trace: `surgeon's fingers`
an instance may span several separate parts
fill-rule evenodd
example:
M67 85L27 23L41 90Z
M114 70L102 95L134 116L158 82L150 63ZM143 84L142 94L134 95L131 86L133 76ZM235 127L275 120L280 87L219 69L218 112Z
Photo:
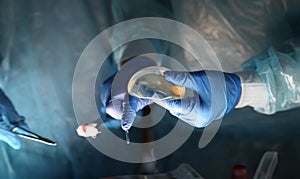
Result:
M194 86L194 80L192 76L191 76L189 72L185 72L171 71L165 71L163 74L164 78L168 81L176 85L191 88Z
M134 111L138 111L144 108L144 107L153 103L153 101L149 99L146 99L138 98L134 96L129 95L129 102L131 107Z
M179 116L187 114L191 112L195 106L196 100L195 102L195 97L186 97L186 98L179 100L171 100L165 101L164 107L173 115L179 117Z

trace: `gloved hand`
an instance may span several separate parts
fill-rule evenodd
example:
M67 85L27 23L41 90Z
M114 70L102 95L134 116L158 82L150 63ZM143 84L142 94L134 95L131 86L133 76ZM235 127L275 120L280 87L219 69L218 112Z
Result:
M126 131L130 129L134 121L137 112L142 109L146 106L152 103L152 101L150 100L137 98L126 93L123 93L116 96L111 96L111 88L112 84L115 74L103 82L103 83L100 89L101 93L100 96L103 107L102 111L104 112L113 118L121 120L121 125L122 129Z
M11 147L14 149L19 149L21 148L21 144L18 138L18 136L11 132L11 129L16 126L18 126L28 130L30 130L28 124L23 121L20 122L16 124L8 124L4 121L1 121L0 124L0 140L1 140L6 143Z
M237 75L233 74L214 71L181 72L171 71L165 71L164 74L164 78L168 81L176 85L185 87L191 89L195 91L194 96L185 97L184 99L180 100L174 100L166 101L166 105L165 103L164 106L171 114L196 127L204 127L213 121L221 118L232 110L238 102L240 97L241 91L241 83L240 79Z
M25 121L24 117L21 117L19 121L15 122L10 122L11 126L14 127L15 126L23 128L29 131L30 131L30 127L29 126Z

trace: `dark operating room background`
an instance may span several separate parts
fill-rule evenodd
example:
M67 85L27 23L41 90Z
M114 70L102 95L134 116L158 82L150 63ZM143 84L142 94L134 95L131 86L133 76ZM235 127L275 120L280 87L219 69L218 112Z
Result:
M81 0L56 0L52 1L28 0L24 1L12 0L0 0L0 26L1 84L4 90L14 103L19 113L25 116L32 130L58 142L58 147L52 147L26 140L21 139L22 145L21 150L14 150L4 143L0 141L0 178L97 178L120 175L138 174L141 165L122 162L110 158L102 154L92 147L86 139L77 136L75 130L78 125L74 115L72 103L72 82L74 70L81 53L91 40L103 30L114 24L111 9L111 1ZM174 153L156 163L158 173L173 170L182 163L187 163L195 169L203 176L207 178L230 178L232 167L238 163L247 166L249 175L253 176L260 159L265 151L278 151L278 165L274 174L274 178L299 178L300 164L300 121L299 116L300 108L267 116L255 112L250 108L243 108L231 112L224 120L221 127L216 136L208 146L203 149L198 149L198 142L203 129L196 129L187 142ZM248 58L271 44L277 45L297 34L297 11L291 11L291 23L283 20L288 17L279 14L288 10L281 7L282 3L286 2L295 8L299 7L299 2L291 5L293 1L269 1L273 10L267 9L263 12L270 13L264 18L260 19L261 23L273 19L269 26L261 26L268 33L265 41L258 43L252 36L260 39L261 34L242 28L245 21L238 23L238 18L222 22L232 28L229 24L237 26L235 34L240 34L239 38L229 33L221 41L208 40L219 51L218 56L224 52L216 43L225 43L243 44L235 49L239 53L222 55L222 58ZM225 14L233 14L235 8L244 8L238 3L234 6L226 1L220 3L213 1L188 1L184 3L180 1L172 1L171 8L177 20L184 22L197 30L205 28L202 24L198 24L196 17L200 16L200 10L214 11ZM230 71L232 64L238 65L233 59L224 64L224 68ZM154 133L160 134L159 128L154 128ZM167 126L171 124L166 120L162 123ZM173 118L167 114L164 118ZM230 42L231 37L237 41ZM254 21L258 18L248 18ZM211 8L202 9L203 6Z

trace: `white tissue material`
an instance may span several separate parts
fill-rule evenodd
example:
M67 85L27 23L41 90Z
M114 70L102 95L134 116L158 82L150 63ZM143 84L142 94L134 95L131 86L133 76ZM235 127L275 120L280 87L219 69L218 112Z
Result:
M102 132L100 131L96 128L97 124L96 123L93 123L89 124L84 124L79 126L76 130L77 134L80 136L85 137L89 137L96 138L97 134L98 134Z

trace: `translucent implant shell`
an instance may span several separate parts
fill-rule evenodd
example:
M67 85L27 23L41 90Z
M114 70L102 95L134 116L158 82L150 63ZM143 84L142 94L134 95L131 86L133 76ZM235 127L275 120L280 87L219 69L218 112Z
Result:
M182 99L185 95L185 91L186 91L185 87L183 87L177 86L167 81L163 78L163 75L164 71L170 70L170 69L163 67L156 66L152 66L152 67L145 68L135 73L131 78L128 85L128 93L133 96L140 98L156 100L178 99Z

